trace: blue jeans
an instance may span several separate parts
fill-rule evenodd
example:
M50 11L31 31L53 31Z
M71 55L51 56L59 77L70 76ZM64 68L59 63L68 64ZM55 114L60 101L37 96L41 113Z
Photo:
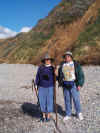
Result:
M41 111L44 113L48 113L53 112L53 87L43 88L45 87L39 87L39 92L38 90L39 94L39 99Z
M71 98L73 98L74 105L76 112L77 116L81 111L80 99L80 95L78 90L77 89L76 85L74 84L72 88L70 89L68 89L64 87L64 98L65 104L66 114L67 116L71 116L72 112L72 107Z

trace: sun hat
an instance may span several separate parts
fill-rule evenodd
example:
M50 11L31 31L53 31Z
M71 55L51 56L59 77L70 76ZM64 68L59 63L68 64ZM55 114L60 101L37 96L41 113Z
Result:
M64 59L66 55L68 55L72 57L73 58L72 52L68 51L66 51L63 56Z
M53 63L54 60L47 52L43 58L42 58L41 62L43 62L44 64L45 60L51 60Z

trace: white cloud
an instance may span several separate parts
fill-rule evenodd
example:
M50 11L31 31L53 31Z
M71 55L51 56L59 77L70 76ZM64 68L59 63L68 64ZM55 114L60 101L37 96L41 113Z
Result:
M0 39L3 39L16 36L17 32L14 31L8 28L0 26Z
M20 32L29 32L31 29L31 27L23 27Z
M27 26L22 28L20 31L21 32L17 32L10 29L6 27L0 26L0 39L4 39L16 36L18 33L25 32L29 32L32 28L31 27L27 27Z

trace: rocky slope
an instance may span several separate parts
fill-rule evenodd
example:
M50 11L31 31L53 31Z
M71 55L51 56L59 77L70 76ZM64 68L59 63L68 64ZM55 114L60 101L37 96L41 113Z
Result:
M99 59L100 55L98 51L99 51L100 47L99 42L99 31L99 25L100 11L99 13L100 5L100 0L75 0L77 1L71 0L62 0L62 2L57 6L49 13L47 17L39 21L37 25L28 33L22 34L17 35L16 37L5 40L1 40L0 43L0 60L5 62L12 63L29 63L38 64L40 61L40 57L44 55L47 51L48 52L54 57L56 57L58 64L62 59L62 54L67 50L72 50L76 59L80 61L81 63L86 64L100 64ZM95 45L94 46L89 44L90 38L87 42L87 39L92 35L96 35L91 37L94 41L91 43ZM88 50L87 51L81 50L86 46L89 48L84 48ZM88 56L88 62L84 61ZM90 51L93 50L92 53L93 53L91 56ZM96 54L95 54L96 50L97 48L98 50ZM94 50L92 48L92 47L96 49ZM85 33L87 33L87 37L86 35ZM83 40L84 37L84 42Z

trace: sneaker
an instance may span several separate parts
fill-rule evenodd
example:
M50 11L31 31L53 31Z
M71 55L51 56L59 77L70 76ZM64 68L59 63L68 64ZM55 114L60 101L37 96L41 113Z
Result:
M83 120L84 119L82 113L79 113L78 116L79 120Z
M65 116L63 120L63 121L67 121L68 120L72 118L69 116Z

